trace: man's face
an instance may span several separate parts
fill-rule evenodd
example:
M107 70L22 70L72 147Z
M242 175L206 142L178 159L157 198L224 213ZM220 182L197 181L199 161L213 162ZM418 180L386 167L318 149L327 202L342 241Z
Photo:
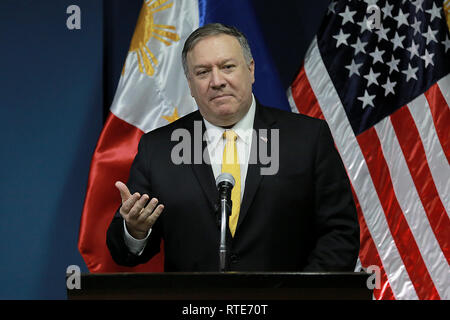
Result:
M192 50L187 53L187 64L189 72L188 81L191 93L197 103L199 110L203 117L211 123L218 126L229 126L233 125L241 119L247 112L250 107L252 100L252 85L255 81L254 76L254 64L253 60L247 65L240 45L237 39L228 35L223 34L204 38L197 43Z

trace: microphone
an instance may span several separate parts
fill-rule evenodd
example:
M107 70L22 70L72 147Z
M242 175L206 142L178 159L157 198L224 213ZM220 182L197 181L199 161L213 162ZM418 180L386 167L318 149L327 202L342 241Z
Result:
M235 180L230 173L221 173L216 180L216 185L218 189L220 198L221 224L221 234L219 250L220 266L220 271L223 272L226 270L226 254L227 250L226 245L226 237L227 231L228 217L231 213L232 209L231 192L235 184Z
M219 191L220 199L226 199L231 201L231 191L235 184L235 180L233 176L229 173L224 172L226 173L222 173L217 177L216 181L216 185Z

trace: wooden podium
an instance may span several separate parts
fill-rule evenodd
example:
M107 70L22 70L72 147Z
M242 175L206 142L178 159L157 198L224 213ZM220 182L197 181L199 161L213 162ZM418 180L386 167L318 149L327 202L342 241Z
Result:
M82 299L138 299L161 300L350 300L372 300L372 291L368 289L367 282L370 275L366 273L272 273L250 272L200 273L168 273L121 273L99 274L81 274L81 289L67 289L67 295L69 300Z

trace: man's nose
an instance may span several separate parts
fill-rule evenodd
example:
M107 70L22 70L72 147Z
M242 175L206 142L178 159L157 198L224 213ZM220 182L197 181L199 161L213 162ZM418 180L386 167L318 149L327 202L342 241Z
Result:
M221 70L215 69L213 69L211 73L211 87L214 89L220 89L226 86L226 82L223 76L220 71Z

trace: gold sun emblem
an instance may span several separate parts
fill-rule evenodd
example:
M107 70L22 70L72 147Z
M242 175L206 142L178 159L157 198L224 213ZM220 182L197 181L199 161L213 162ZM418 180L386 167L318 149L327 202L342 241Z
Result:
M162 118L166 120L170 123L171 123L179 119L181 117L178 115L178 111L177 108L174 108L174 110L172 114L173 115L163 115Z
M171 30L175 31L177 27L169 25L154 24L154 14L172 7L174 3L166 3L170 0L146 0L143 4L138 20L137 24L130 46L130 52L135 52L138 59L139 69L141 73L145 72L148 76L152 76L158 63L158 61L148 46L150 39L154 38L169 46L174 42L180 41L179 35ZM123 76L125 69L125 65L122 72Z

